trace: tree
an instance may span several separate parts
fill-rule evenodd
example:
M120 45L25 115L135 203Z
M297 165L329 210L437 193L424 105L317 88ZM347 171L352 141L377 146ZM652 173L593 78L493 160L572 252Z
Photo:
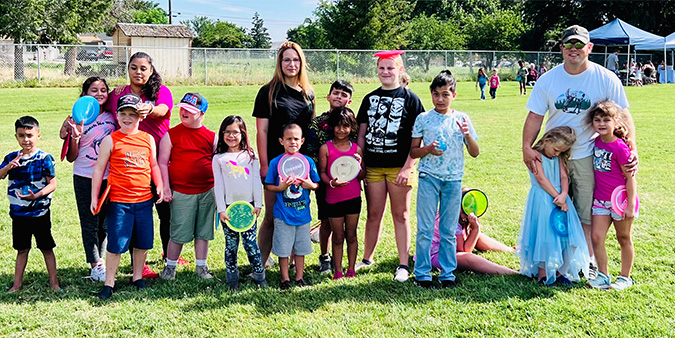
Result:
M117 23L154 23L163 24L168 23L168 15L155 1L137 0L115 0L110 2L110 8L103 23L103 30L108 34L112 34Z
M198 47L232 48L244 48L252 44L253 41L250 36L246 35L245 29L239 27L232 23L216 20L218 21L209 21L203 25L203 30L198 37L193 40L193 46Z
M258 12L255 12L252 23L253 26L249 34L252 40L251 48L260 48L269 49L271 46L271 38L268 32L268 30L264 25L264 20L260 16Z
M501 9L490 15L484 15L481 17L472 16L466 21L464 29L465 34L469 37L467 41L467 48L471 49L490 50L517 50L521 48L521 42L523 34L528 28L522 19L520 13L513 10Z
M194 18L187 20L181 21L180 23L188 27L193 33L195 37L197 37L201 35L205 29L206 25L210 22L210 19L205 16L195 16Z
M110 7L110 3L106 1L88 0L74 0L70 1L50 0L14 0L0 2L0 36L4 35L12 39L17 43L59 43L70 44L80 42L76 34L90 31L97 31L100 27L103 18ZM14 75L16 80L23 80L23 49L20 45L15 50L15 62ZM72 49L67 52L65 72L70 75L74 71L75 61L75 53Z
M405 38L408 27L405 23L409 20L415 4L407 1L391 0L344 0L334 3L324 0L319 5L316 11L321 27L325 30L328 41L334 48L353 49L386 49L399 48L405 45Z
M428 17L421 15L415 18L408 24L409 28L409 33L407 37L408 43L406 48L414 50L428 50L463 49L465 44L465 37L460 31L459 27L451 22L439 20L435 15ZM420 54L419 57L422 58L425 65L425 70L429 71L430 56L426 54Z
M306 18L303 24L295 28L292 28L287 31L287 39L290 41L296 42L306 49L326 49L333 48L332 45L327 41L326 32L318 21Z

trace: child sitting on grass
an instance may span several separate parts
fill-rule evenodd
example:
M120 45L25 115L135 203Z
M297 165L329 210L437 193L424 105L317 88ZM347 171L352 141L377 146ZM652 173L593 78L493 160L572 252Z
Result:
M53 156L39 149L37 143L41 136L38 121L30 116L25 116L18 119L15 123L16 138L22 149L8 154L0 166L0 180L8 176L8 197L10 205L10 216L12 220L12 230L13 246L17 251L17 255L13 285L7 292L14 292L22 289L22 283L33 236L35 237L37 247L42 251L49 276L49 282L51 287L56 290L61 290L57 277L56 261L53 249L56 245L51 234L50 208L52 193L57 188L57 181L55 177L55 162Z
M121 129L105 137L100 146L98 159L92 177L92 186L90 211L95 214L98 203L103 174L109 163L108 187L110 187L106 219L108 240L106 258L106 277L104 285L99 294L99 299L107 299L112 296L115 279L120 260L121 254L129 250L132 233L135 237L134 245L132 285L139 289L147 288L142 278L147 251L153 247L153 198L150 186L151 177L155 184L160 203L163 199L163 187L161 175L156 159L155 141L149 134L138 129L140 121L145 117L137 111L142 102L141 98L135 94L127 94L119 98L117 108L117 119Z
M286 290L290 289L289 264L289 258L293 250L295 257L296 271L295 286L302 287L307 285L303 278L304 268L304 256L311 254L312 250L310 235L310 224L311 220L309 190L315 190L318 186L317 182L320 180L314 160L302 154L309 164L309 177L303 178L291 175L283 179L277 169L279 162L284 155L293 155L298 153L304 141L301 126L292 123L285 126L282 131L282 137L279 141L284 146L285 154L279 155L270 162L269 169L265 181L266 189L276 193L277 198L273 208L274 220L274 229L272 253L279 257L279 262L281 275L280 290Z

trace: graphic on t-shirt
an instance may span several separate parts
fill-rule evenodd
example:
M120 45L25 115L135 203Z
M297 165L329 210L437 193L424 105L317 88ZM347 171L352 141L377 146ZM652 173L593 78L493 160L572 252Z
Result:
M559 96L558 97L555 102L555 107L563 112L577 115L583 110L589 109L591 105L591 101L583 91L579 90L573 90L567 89L567 91Z
M594 170L601 172L611 172L611 165L612 153L603 149L594 146Z
M299 185L292 185L285 189L283 194L284 198L284 207L294 208L298 210L301 210L305 208L305 203L304 199L300 199L302 196L304 189Z
M227 162L226 166L229 170L228 174L228 178L234 176L234 178L238 178L239 177L244 176L245 179L248 179L249 171L249 169L243 166L238 166L237 162L232 160Z
M405 98L398 98L370 96L370 106L367 113L369 118L369 125L366 134L366 143L370 152L379 153L393 153L397 152L398 136L398 132L400 128L402 115L403 115Z
M124 164L126 168L142 168L146 167L147 163L148 156L146 150L141 150L137 151L131 151L125 152Z

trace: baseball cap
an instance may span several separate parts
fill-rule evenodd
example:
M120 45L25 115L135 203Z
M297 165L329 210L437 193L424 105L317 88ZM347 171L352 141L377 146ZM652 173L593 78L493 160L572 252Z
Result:
M587 44L591 41L587 29L578 25L572 25L564 30L562 37L562 43L566 43L570 40L575 39L585 44Z
M177 106L178 107L183 108L193 114L205 113L208 107L208 103L206 99L198 93L186 93Z
M117 110L118 112L123 109L126 108L132 108L135 110L137 110L139 106L142 102L142 100L138 95L131 93L122 96L118 99L117 106Z

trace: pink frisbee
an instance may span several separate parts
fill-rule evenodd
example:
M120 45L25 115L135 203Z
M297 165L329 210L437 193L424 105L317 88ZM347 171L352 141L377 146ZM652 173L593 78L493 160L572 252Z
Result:
M624 211L627 206L627 194L625 185L621 185L616 187L613 192L611 198L611 202L612 210L617 214L623 216ZM636 213L639 209L639 199L636 195L636 200L635 209Z
M391 58L396 56L401 55L405 53L405 51L401 50L389 50L387 51L381 51L374 54L375 57L384 58Z
M277 169L281 179L284 180L291 176L295 176L297 178L305 179L309 177L310 165L305 156L299 153L294 154L286 154L282 156L278 163Z

